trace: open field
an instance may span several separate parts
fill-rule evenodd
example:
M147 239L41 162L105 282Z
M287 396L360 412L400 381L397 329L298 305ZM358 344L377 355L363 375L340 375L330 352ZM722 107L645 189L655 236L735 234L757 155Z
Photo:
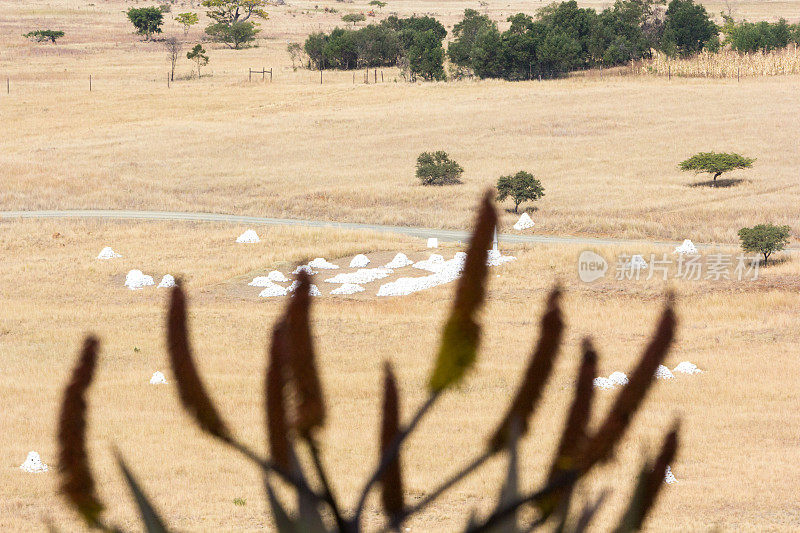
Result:
M0 2L2 45L0 71L11 77L11 95L2 95L4 127L15 134L2 140L0 205L4 208L126 208L192 210L465 229L476 194L504 174L527 168L542 180L546 193L533 216L539 232L734 243L738 228L764 221L791 225L795 234L800 232L799 136L793 120L798 112L799 77L758 78L734 81L588 76L544 83L465 82L408 85L393 68L383 70L385 83L363 85L363 73L325 72L320 86L318 72L292 71L285 41L301 41L311 28L298 21L324 19L323 29L336 24L339 14L304 13L303 5L275 7L258 48L236 51L213 47L206 77L166 85L167 59L162 43L144 43L131 33L118 2L88 7L71 0L53 5ZM730 188L691 187L705 178L679 172L677 162L702 150L737 151L758 158L754 169L731 175L744 181ZM465 167L464 185L431 190L418 185L413 170L419 152L443 148ZM25 28L47 23L62 25L69 35L58 45L31 44L17 37ZM249 68L275 67L274 83L246 82ZM431 11L433 4L400 2L395 8L402 14ZM738 11L757 21L763 3L736 3ZM467 4L451 2L435 11L453 19ZM191 63L179 60L178 75L189 75ZM337 9L360 9L364 6L336 3ZM178 32L177 24L168 20L167 31ZM93 76L93 92L88 91L88 75ZM516 217L505 214L506 225Z
M169 271L187 280L195 345L201 370L227 418L240 435L259 449L263 447L261 396L265 338L285 299L256 300L231 296L225 284L248 272L276 267L287 273L293 260L322 255L329 259L382 251L424 255L423 242L368 234L262 228L260 245L234 244L242 228L210 224L12 221L0 223L0 246L5 252L0 287L4 302L0 318L1 406L5 421L0 442L5 467L0 475L0 528L37 531L47 516L70 531L78 525L54 495L55 474L27 475L16 468L31 448L41 453L44 461L55 467L55 407L84 332L95 331L103 340L99 372L90 396L90 447L102 494L120 524L135 528L135 513L109 451L112 443L119 446L168 519L180 530L252 530L265 525L260 479L241 458L200 436L181 412L172 386L158 387L146 383L154 370L167 370L162 329L166 291L152 287L134 292L121 287L125 272L133 267L158 276ZM798 264L795 259L761 271L762 279L752 282L675 282L681 323L676 347L666 362L670 367L689 359L706 373L658 383L614 464L593 478L593 488L614 487L613 499L598 525L606 529L617 516L644 450L651 449L675 416L684 419L681 453L673 468L679 484L667 487L650 524L654 530L792 530L800 519L796 500L799 416L795 407L800 339ZM546 291L558 279L564 284L568 335L558 368L523 451L524 485L534 487L549 459L569 397L580 337L591 332L601 352L600 374L630 369L657 316L665 282L605 280L587 286L576 279L575 264L580 248L538 246L509 249L519 260L492 270L488 306L483 316L486 332L478 367L460 389L448 395L411 442L405 457L410 498L418 497L454 466L439 464L443 456L465 462L489 432L517 381L533 338ZM315 328L325 389L332 412L324 451L340 492L349 503L377 452L364 444L376 435L381 360L391 360L398 371L406 414L421 400L440 325L450 303L453 284L403 298L365 299L324 297L315 300ZM421 520L409 524L413 531L451 531L467 508L487 509L503 465L496 460L453 492ZM103 245L111 245L125 257L105 262L93 259ZM599 391L598 419L614 392ZM622 252L649 254L651 250L602 249L606 258ZM246 498L246 507L233 506L233 498ZM440 252L449 257L457 248L449 247Z
M367 2L301 1L271 7L257 47L236 51L205 42L211 60L198 80L183 50L174 82L167 88L168 59L162 42L145 42L133 33L123 10L156 2L60 0L0 1L0 210L80 208L191 211L468 230L476 200L501 175L527 169L541 179L547 195L535 204L533 234L722 243L716 251L736 253L738 228L766 222L791 225L794 249L800 232L800 98L800 76L716 80L648 77L624 68L544 82L463 81L407 84L396 68L362 73L324 71L294 70L285 45L340 25L343 13L367 11ZM319 255L344 266L358 252L383 261L399 251L420 260L430 253L418 239L389 234L289 227L256 227L261 244L235 244L244 226L214 223L0 219L0 531L42 531L49 520L67 532L81 527L56 493L56 407L84 334L95 331L102 340L100 366L90 396L89 445L102 499L110 504L110 518L130 531L139 528L134 507L110 451L116 444L170 523L179 531L252 531L269 526L260 476L242 458L200 435L179 408L163 342L166 289L125 290L125 273L138 268L156 279L170 273L186 281L196 355L206 382L231 426L259 451L265 448L262 407L264 343L287 298L260 299L246 282L275 268L285 273ZM609 486L614 491L595 528L603 532L615 524L642 460L677 416L682 419L680 455L671 467L679 483L665 487L647 526L654 531L796 531L800 520L800 415L796 403L800 380L800 258L795 249L761 271L758 281L616 280L614 258L623 253L671 255L672 249L635 244L594 249L610 262L606 278L587 285L576 276L577 244L502 245L518 260L492 269L478 368L428 416L404 453L409 501L421 497L483 444L519 381L549 288L562 282L568 330L560 361L521 455L524 488L539 485L571 396L580 340L590 333L601 355L599 375L630 370L655 322L666 288L675 288L680 327L668 367L689 360L705 372L656 384L614 462L593 476L578 502ZM443 319L451 303L453 283L404 297L376 298L377 280L356 296L333 297L324 271L314 279L325 295L314 300L315 336L330 415L322 449L338 491L349 508L375 459L383 360L391 360L398 374L405 417L421 402ZM504 464L496 459L409 525L411 531L455 531L472 507L485 513L494 499ZM498 21L549 3L394 0L376 16L431 14L451 29L465 8L479 8ZM735 151L758 159L752 169L734 173L735 187L692 186L708 178L679 172L677 163L697 151ZM430 189L417 185L413 168L420 151L444 149L465 168L463 186ZM731 5L737 19L799 21L800 0L703 2L714 15ZM33 44L20 35L44 27L67 32L58 45ZM37 450L52 471L35 476L18 469L28 451ZM165 18L165 36L184 34L171 16L202 8L179 0ZM274 82L247 81L248 68L274 68ZM598 390L596 423L616 392ZM108 262L94 259L104 245L124 255ZM167 373L168 387L147 384L156 369ZM203 16L186 40L197 43L208 20ZM447 243L437 252L449 259L460 247ZM519 216L502 211L502 232ZM578 3L602 9L611 1L589 0ZM371 526L380 525L373 508L367 518Z

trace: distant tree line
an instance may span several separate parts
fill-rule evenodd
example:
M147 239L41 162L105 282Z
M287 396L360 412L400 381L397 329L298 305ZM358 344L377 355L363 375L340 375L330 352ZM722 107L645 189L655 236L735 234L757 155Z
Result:
M389 18L380 23L357 29L336 29L328 33L314 33L306 40L304 49L313 68L353 69L397 65L424 79L444 79L444 59L449 58L455 78L470 73L482 78L498 78L513 80L558 76L570 71L602 66L609 67L648 57L657 49L671 56L689 56L704 50L716 51L725 43L740 52L767 51L800 41L800 25L789 25L783 20L777 23L736 23L728 17L722 29L715 24L704 7L691 0L638 0L618 0L610 7L598 12L590 8L580 8L575 0L552 4L539 10L535 16L519 13L508 18L509 28L501 33L495 21L473 9L466 9L462 20L453 27L452 38L445 52L442 42L447 35L445 27L432 17ZM724 43L720 39L720 30L726 38Z
M313 68L354 69L398 65L406 67L410 74L427 79L442 79L444 75L444 64L445 52L441 41L448 35L445 27L437 20L429 16L402 18L393 15L378 24L373 24L357 29L335 29L329 33L320 32L311 34L305 42L304 49Z

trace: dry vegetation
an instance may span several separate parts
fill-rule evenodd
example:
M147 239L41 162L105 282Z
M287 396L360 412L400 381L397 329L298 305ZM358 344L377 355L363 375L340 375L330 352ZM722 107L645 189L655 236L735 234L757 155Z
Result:
M47 516L72 528L75 522L54 494L54 474L23 474L15 468L32 448L54 467L56 404L84 332L96 331L103 340L100 369L91 396L90 446L104 499L114 502L115 519L134 528L136 515L109 452L115 442L122 450L171 523L183 530L250 530L265 525L261 481L248 464L200 435L182 413L172 388L148 385L151 372L167 367L163 335L166 290L129 291L121 286L125 272L132 267L159 275L169 271L187 279L198 360L223 411L247 442L263 447L260 404L265 344L270 325L282 309L282 299L257 301L231 297L221 283L249 270L278 265L314 252L331 258L361 252L402 250L422 254L421 243L371 235L278 229L262 230L261 245L235 245L238 228L208 225L47 222L3 222L0 242L5 258L0 284L4 299L0 327L4 425L0 442L6 467L0 479L0 528L35 531ZM672 367L684 359L697 363L706 373L657 384L616 463L596 477L595 486L631 486L643 450L652 448L675 415L684 419L681 455L673 467L680 484L667 488L650 524L655 529L790 530L800 517L794 496L800 487L796 476L798 415L793 403L798 376L798 265L795 260L768 269L758 283L677 283L681 324L676 348L667 363ZM600 373L629 370L658 313L664 282L606 281L584 286L574 276L578 248L536 246L512 249L520 260L492 271L488 306L484 316L486 338L477 369L457 392L448 395L411 442L407 459L410 497L420 496L442 476L441 457L465 459L491 428L523 368L547 289L559 278L566 286L567 344L548 399L534 424L534 435L524 443L524 470L532 476L547 464L570 394L580 335L591 331L601 352ZM422 398L439 328L448 309L452 284L409 297L368 300L325 297L315 301L315 328L332 421L325 434L326 453L340 491L349 502L378 452L351 444L370 441L377 427L381 360L391 359L399 373L407 413ZM410 524L413 530L452 530L467 507L485 508L503 468L496 461L437 505L423 520ZM100 243L111 243L126 256L106 263L94 260ZM617 493L601 525L614 518L627 494ZM247 506L234 506L233 498L246 498ZM623 249L603 249L608 259ZM603 406L614 392L599 393Z
M211 211L464 229L469 224L474 198L501 175L527 169L542 180L546 193L534 215L538 232L735 242L738 228L767 220L799 231L798 138L794 122L800 78L795 76L727 81L589 76L545 83L469 82L409 85L392 69L384 70L385 83L365 85L350 72L324 72L325 84L319 85L319 73L292 69L285 41L301 41L315 24L331 28L342 14L324 14L303 3L273 8L258 48L236 51L212 47L207 77L166 85L167 55L161 43L144 43L134 36L117 3L90 6L70 0L53 6L0 2L2 45L0 70L11 77L11 95L3 95L4 125L16 134L6 139L0 159L1 208L146 208ZM731 176L746 180L732 188L690 187L696 180L678 171L676 163L702 150L735 151L759 159L754 169ZM464 186L431 190L418 185L413 172L418 153L443 148L465 168ZM451 24L466 4L398 3L384 12L433 12ZM59 45L32 44L21 38L24 29L49 25L65 29L67 35ZM274 84L247 83L247 68L275 67ZM739 15L758 19L756 4L736 4ZM179 60L178 75L188 75L193 65ZM183 33L167 15L166 32ZM525 6L489 10L495 17ZM338 9L363 9L362 5L331 3ZM88 75L93 75L93 93L88 91Z
M350 73L325 72L293 71L285 44L339 23L342 12L367 10L366 4L321 3L341 10L327 15L307 1L272 8L259 47L236 52L210 45L209 77L181 80L166 89L167 56L161 44L140 42L120 11L136 3L65 0L23 2L0 0L0 74L11 78L11 95L0 94L4 130L0 160L0 209L73 208L175 209L458 228L468 227L478 193L502 175L526 168L541 179L547 192L533 215L539 233L735 242L738 228L766 221L799 229L798 76L723 80L588 76L544 83L467 82L409 85L393 69L384 69L385 84L364 85ZM171 387L149 386L151 372L167 368L163 337L165 290L128 291L121 286L128 269L180 275L186 280L199 363L219 404L246 441L263 446L260 402L266 336L283 300L258 301L229 290L254 273L316 256L335 258L359 253L421 250L420 242L385 235L288 228L257 229L263 243L249 247L232 243L243 228L208 224L0 221L0 390L0 454L6 467L0 475L0 530L41 530L47 517L70 531L78 524L55 495L55 474L27 475L16 468L31 449L54 467L56 404L84 332L95 331L103 340L99 372L91 396L90 445L104 499L114 502L114 519L134 530L136 515L110 454L115 442L168 519L180 530L255 530L266 525L261 480L245 461L203 438L183 416ZM649 524L654 530L793 530L800 521L796 393L800 379L800 263L794 258L764 271L760 282L676 283L681 329L668 366L690 359L707 373L657 385L616 463L596 477L595 486L630 486L643 450L651 448L676 414L684 419L680 457L672 467L680 483L665 490ZM580 337L591 332L601 353L600 371L628 370L658 313L664 282L605 281L585 286L574 275L579 248L539 245L512 249L519 260L492 272L484 345L477 370L421 427L406 456L410 497L421 496L441 475L441 458L465 459L486 435L520 375L547 290L557 278L565 282L568 342L548 398L522 453L526 473L543 471L569 398ZM324 452L348 503L378 452L349 445L375 436L382 360L391 359L399 375L406 413L420 400L452 289L450 285L400 299L319 298L315 312L322 376L332 413ZM736 188L688 187L695 179L678 171L677 162L705 149L738 152L759 159ZM462 484L411 530L452 531L468 507L486 507L503 465L492 462L479 477ZM465 169L464 186L432 190L419 187L413 178L416 155L430 149L446 149ZM796 20L799 2L732 1L737 18ZM451 27L469 2L394 1L382 13L433 13ZM20 35L45 25L67 33L59 45L29 44ZM530 2L488 5L493 19L532 9ZM274 84L247 83L247 68L275 67ZM628 494L617 493L599 523L608 527ZM93 259L107 243L126 257L104 263ZM646 254L664 250L603 248L606 258L623 251ZM183 34L168 14L165 33ZM193 65L181 59L178 74L187 77ZM705 2L713 14L725 8L723 2ZM178 3L172 14L193 9ZM603 405L614 392L601 392Z

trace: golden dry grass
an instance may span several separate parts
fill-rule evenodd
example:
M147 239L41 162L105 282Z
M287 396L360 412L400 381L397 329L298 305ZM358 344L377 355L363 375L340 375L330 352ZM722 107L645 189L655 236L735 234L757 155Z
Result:
M194 210L444 227L468 227L477 194L503 174L527 168L543 179L547 194L533 214L538 232L735 242L737 228L759 222L798 225L797 77L729 81L590 76L544 83L468 82L408 85L394 69L384 69L385 84L353 84L351 72L325 72L293 71L285 46L313 31L334 28L343 12L366 10L366 3L321 3L341 10L333 15L315 11L311 0L271 9L259 47L236 52L210 45L209 77L165 83L168 60L161 44L140 42L121 13L134 2L0 1L0 73L11 77L11 95L0 94L3 139L0 154L0 209L85 207ZM135 267L155 276L179 274L187 281L195 345L201 370L227 418L247 442L263 447L261 396L265 338L284 300L259 301L244 284L249 275L311 257L344 258L359 252L422 251L420 242L386 235L287 228L256 228L263 242L249 247L232 243L243 227L215 224L0 221L0 389L0 454L6 467L0 476L0 530L41 530L49 517L64 530L79 530L75 518L55 495L56 474L27 475L16 468L33 449L54 468L56 404L85 331L96 331L103 340L100 368L91 395L90 445L103 496L115 521L135 530L135 512L109 451L115 442L170 522L183 531L255 530L267 524L260 478L245 461L200 435L181 412L172 389L146 384L153 370L167 370L163 341L164 291L122 289L125 272ZM613 524L645 449L651 451L675 415L684 419L682 448L673 468L680 484L667 488L649 525L654 530L793 530L800 521L796 392L798 385L800 266L796 258L764 270L761 281L677 283L681 329L668 366L690 359L707 373L658 384L614 465L592 478L592 492L609 485L616 491L598 527ZM580 337L591 332L602 354L600 371L629 370L652 326L665 288L663 282L577 282L574 269L580 248L560 246L515 247L519 260L494 271L485 315L486 335L477 370L423 424L406 454L409 497L419 497L481 444L517 385L547 289L559 278L567 288L568 341L547 398L523 451L526 486L534 487L548 461L569 396ZM349 504L375 458L381 360L392 360L399 374L405 415L423 398L423 387L452 291L451 285L400 299L322 297L315 301L315 327L325 388L332 414L324 451L340 493ZM472 506L485 510L496 493L502 464L495 461L411 525L413 531L452 531ZM679 174L676 163L696 151L738 151L759 160L737 187L712 189L687 186L700 178ZM416 185L412 172L419 151L444 148L466 168L464 186L431 190ZM397 1L382 13L433 13L451 27L469 2ZM797 19L797 2L730 1L747 20ZM42 26L68 33L58 46L28 43L19 35ZM485 9L495 20L539 5L490 2ZM275 67L274 84L246 83L247 68ZM108 263L93 259L106 244L126 255ZM666 252L671 250L604 248L602 254ZM181 59L177 75L187 77L193 65ZM723 2L705 2L713 14L724 8ZM600 393L600 413L614 393ZM183 33L167 16L167 33ZM178 2L172 13L193 9Z
M292 71L285 41L302 41L313 19L325 28L337 24L339 14L305 13L310 4L275 7L258 48L236 51L211 46L207 77L166 85L167 59L161 43L145 43L131 33L120 3L89 6L66 0L47 8L42 4L0 3L5 50L0 53L0 70L11 76L12 95L3 95L4 125L11 132L0 155L0 205L4 208L148 208L208 211L456 228L469 225L474 198L501 175L527 169L542 179L546 192L534 214L538 232L735 242L738 228L766 221L799 229L800 199L795 169L800 165L796 127L798 77L736 81L584 77L544 83L467 82L410 85L398 80L397 70L384 69L386 84L353 84L350 72L324 72L325 84L318 85L318 72ZM745 180L733 188L691 187L705 178L679 172L676 164L697 151L736 151L758 159L754 169L731 176ZM418 185L413 172L418 153L434 149L446 149L465 169L465 185L432 190ZM17 36L26 28L54 24L67 30L63 45L32 44ZM275 83L246 82L248 67L275 67ZM451 24L465 4L453 2L435 10ZM434 4L397 3L400 13L429 12ZM177 74L187 76L193 65L181 59ZM359 4L334 4L339 9L359 9ZM176 24L168 19L167 30L181 34ZM741 9L758 11L756 4L740 4ZM93 92L88 92L88 75L93 75ZM506 225L516 217L504 214Z
M795 75L800 73L800 52L795 44L785 49L744 54L729 50L725 50L718 53L703 52L696 56L689 58L671 58L662 53L656 53L655 58L643 62L640 68L640 73L664 76L675 76L717 78L729 78Z
M273 228L260 230L262 244L238 245L232 241L242 228L207 224L38 222L1 223L0 244L6 258L0 277L3 306L0 322L4 424L0 444L6 466L0 479L1 529L38 530L47 516L69 531L78 525L54 493L56 474L24 474L16 468L33 448L54 468L56 404L84 332L95 331L103 340L99 372L91 394L90 447L103 498L110 503L113 519L135 529L135 512L111 457L110 445L118 445L167 518L180 530L253 530L266 525L261 481L248 463L200 434L180 411L172 386L155 388L146 382L155 369L167 370L163 341L165 291L153 288L133 292L121 287L125 272L132 267L158 275L171 271L187 279L194 339L199 365L224 414L244 440L261 449L264 445L261 404L264 340L285 299L258 301L231 297L218 284L248 271L277 266L288 272L289 260L314 255L333 257L384 250L424 253L423 243L382 236ZM608 485L614 496L598 525L605 530L619 513L643 452L652 449L675 416L684 419L681 455L672 467L680 483L667 488L649 525L655 530L793 530L800 516L796 501L799 416L794 406L798 375L798 264L795 259L764 270L760 282L676 283L681 328L668 366L689 359L707 372L657 384L613 465L592 478L591 492ZM421 496L483 442L508 400L524 366L547 289L557 280L564 282L568 336L557 371L522 455L525 485L533 488L550 458L570 394L580 337L591 333L601 352L600 373L630 369L653 325L665 287L663 282L605 281L586 286L575 278L577 247L531 246L512 249L519 261L491 270L488 308L483 314L485 337L478 365L461 388L447 395L410 443L406 456L409 498ZM391 360L398 371L405 415L422 399L440 325L449 307L452 284L408 297L364 300L325 297L315 300L314 323L326 395L332 412L323 450L341 496L351 503L375 456L381 361ZM461 523L468 508L486 509L495 493L503 463L496 460L409 526L415 531L450 531ZM106 243L126 255L106 263L93 258ZM651 253L651 249L602 249L606 259L623 252ZM614 393L601 391L596 421ZM233 498L246 498L247 506L234 506Z

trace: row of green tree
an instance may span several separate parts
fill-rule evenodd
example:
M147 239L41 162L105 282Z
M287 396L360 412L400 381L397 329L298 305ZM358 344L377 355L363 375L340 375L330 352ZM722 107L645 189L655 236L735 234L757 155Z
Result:
M691 0L671 0L665 8L666 0L617 0L614 5L599 12L589 8L580 8L575 0L552 4L538 11L535 17L521 13L509 17L510 28L501 32L493 20L473 9L465 9L464 18L454 26L446 53L441 43L448 34L443 25L431 17L414 17L403 19L393 16L380 23L357 29L336 29L329 33L315 33L309 36L304 47L313 68L355 69L399 64L415 76L431 79L443 79L445 57L449 58L456 76L472 73L481 78L502 78L512 80L557 76L565 72L601 66L614 66L650 56L653 50L663 51L672 56L689 56L705 50L717 51L726 42L735 50L742 52L780 48L800 40L800 25L790 25L786 22L753 24L745 21L737 23L727 16L721 29L713 22L705 8Z
M406 68L413 76L419 76L425 79L442 79L444 75L444 65L445 52L442 42L448 32L438 20L427 16L402 18L392 15L378 24L372 24L356 30L338 28L328 33L318 32L310 35L303 46L313 68L356 69L360 68L399 65Z

